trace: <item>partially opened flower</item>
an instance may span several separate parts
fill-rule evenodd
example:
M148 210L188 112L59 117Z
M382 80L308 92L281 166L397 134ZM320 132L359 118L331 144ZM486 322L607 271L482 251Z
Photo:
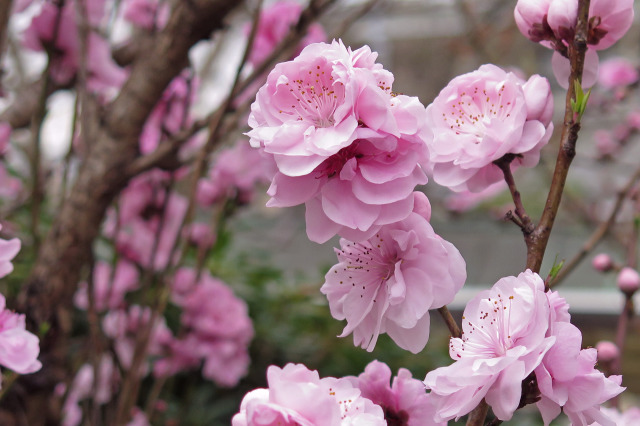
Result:
M13 271L13 265L11 262L20 250L21 246L21 242L18 238L14 238L9 240L0 239L0 278L7 275ZM0 230L3 228L0 224Z
M427 107L427 124L432 133L427 140L430 155L428 163L436 182L455 191L481 192L490 185L503 179L502 171L493 162L509 154L515 155L512 165L530 167L538 163L541 148L549 141L553 128L551 121L553 110L553 100L548 80L535 74L526 82L510 72L506 72L495 65L482 65L478 70L454 78L440 93L433 103Z
M287 364L283 369L271 365L267 371L268 389L257 389L250 392L243 398L239 413L232 418L232 426L274 426L278 425L299 426L386 425L382 409L366 398L362 397L359 389L348 379L338 379L330 377L320 379L317 371L310 371L302 364Z
M413 206L411 194L416 185L426 183L426 177L418 162L426 155L424 140L424 108L416 98L391 93L392 75L375 62L376 54L366 47L353 51L335 40L331 45L320 43L309 45L292 61L278 64L270 74L265 85L259 91L249 119L251 144L273 157L278 169L268 193L272 197L267 206L284 207L305 203L307 208L307 234L312 241L324 242L337 233L354 241L361 241L374 235L381 225L401 220L408 216Z
M27 374L39 371L42 365L37 359L40 350L38 337L26 330L25 319L25 315L16 313L6 308L6 301L4 296L0 293L0 365L10 369L20 374Z
M321 292L327 296L333 318L347 320L347 324L340 337L353 333L354 344L370 351L374 350L379 334L386 333L402 348L417 354L427 343L430 328L429 309L439 308L451 302L466 280L466 265L458 250L450 243L436 235L424 214L429 213L426 197L421 193L416 193L416 206L423 206L422 215L414 211L404 220L382 227L374 237L358 244L341 238L341 249L336 251L339 263L333 266L326 275Z
M421 426L436 426L445 425L445 422L435 422L433 418L435 413L435 408L422 382L418 379L414 379L409 371L403 368L399 369L397 376L393 378L393 382L390 387L391 371L387 364L377 361L372 361L358 377L357 382L363 396L383 408L387 424L392 425Z
M457 362L447 367L439 368L428 373L424 382L431 391L431 395L437 408L435 420L440 421L457 418L471 411L484 398L499 420L509 420L520 403L522 382L540 363L544 355L555 341L555 337L546 337L551 315L550 305L544 290L544 282L540 276L528 270L515 277L504 277L489 290L481 292L468 303L463 314L463 338L452 338L450 342L450 356Z

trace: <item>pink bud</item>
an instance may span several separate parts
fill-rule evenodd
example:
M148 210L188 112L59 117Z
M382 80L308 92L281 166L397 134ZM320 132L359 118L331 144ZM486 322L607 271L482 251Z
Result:
M617 285L624 293L631 294L640 288L640 276L636 270L632 268L628 267L624 267L620 272L617 278Z
M596 345L598 361L605 363L611 362L615 360L619 357L619 350L616 344L610 341L599 341Z
M613 267L613 262L610 256L604 253L600 253L593 258L592 263L593 268L601 272L606 272L610 271Z

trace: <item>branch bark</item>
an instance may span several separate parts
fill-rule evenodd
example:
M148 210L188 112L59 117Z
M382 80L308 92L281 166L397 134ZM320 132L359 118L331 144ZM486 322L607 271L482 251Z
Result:
M241 3L234 0L191 0L177 2L165 29L157 35L133 62L130 76L116 99L101 111L95 111L90 117L94 138L74 185L64 203L41 247L31 275L24 285L18 299L18 310L25 313L32 329L37 329L43 324L49 324L49 331L41 342L41 357L44 367L33 379L44 393L45 402L58 379L57 371L62 364L64 337L67 331L65 317L82 270L89 260L93 242L97 236L107 208L115 197L129 182L122 172L138 157L138 140L145 121L170 81L188 65L188 50L198 41L209 37L213 31L222 28L224 18ZM58 420L59 413L48 413L47 417L41 411L44 404L34 412L33 424L44 424ZM38 400L31 395L30 400Z

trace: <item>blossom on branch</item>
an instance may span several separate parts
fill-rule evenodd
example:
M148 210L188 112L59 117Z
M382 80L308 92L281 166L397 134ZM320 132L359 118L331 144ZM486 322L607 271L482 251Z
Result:
M415 193L415 210L404 220L381 227L375 236L363 242L356 242L340 239L341 250L335 249L339 262L328 271L321 292L327 296L332 316L339 320L346 320L347 324L340 337L353 333L354 344L370 351L374 350L379 334L386 333L403 349L418 353L424 348L428 340L430 326L429 309L439 308L451 302L466 280L466 264L459 252L454 246L437 235L429 223L430 206L423 193Z
M320 379L318 372L308 370L303 364L287 364L283 369L271 365L267 371L268 389L261 388L251 391L243 398L239 413L232 418L232 426L274 426L278 425L289 426L321 426L358 425L377 426L386 424L382 409L361 395L361 391L347 378L340 379L329 377Z
M383 408L387 424L392 425L421 426L441 426L447 423L433 421L435 408L421 381L412 377L411 373L406 369L400 368L390 387L391 369L384 363L375 360L367 365L364 372L358 376L357 383L363 396Z
M25 315L16 313L6 308L6 301L4 296L0 293L0 365L10 369L19 374L27 374L35 372L41 369L42 365L37 359L40 351L38 337L26 330Z
M268 77L267 82L259 91L249 119L251 144L274 157L278 170L267 193L272 197L267 206L282 207L306 204L307 234L311 240L321 243L338 234L353 241L362 241L374 235L381 226L407 218L413 207L412 193L416 185L426 183L427 179L419 164L426 154L424 137L425 109L416 98L392 94L393 75L374 62L377 56L367 46L353 51L337 40L330 44L318 43L307 46L295 60L278 64Z
M484 397L499 420L509 420L520 404L522 381L531 374L554 343L555 337L546 337L550 319L550 305L544 290L544 282L539 275L528 270L515 277L511 276L500 279L492 288L476 295L467 305L464 311L462 327L463 331L462 338L452 338L450 342L450 356L457 362L447 367L439 368L428 373L424 382L431 394L437 409L435 420L442 421L460 417L475 408Z
M541 149L550 139L553 129L552 117L553 111L553 99L548 80L536 74L525 82L513 73L505 71L494 65L486 64L477 70L454 78L427 108L427 125L431 133L427 140L429 151L429 166L436 182L458 192L463 191L480 192L492 184L503 179L503 172L493 163L508 154L514 155L513 166L532 167L538 163Z

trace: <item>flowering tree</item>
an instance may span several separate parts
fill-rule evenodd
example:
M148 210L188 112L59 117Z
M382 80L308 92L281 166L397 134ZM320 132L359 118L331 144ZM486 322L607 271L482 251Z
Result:
M600 63L596 51L610 48L627 32L633 20L633 1L519 1L510 14L523 36L552 50L551 66L559 85L566 89L562 120L554 120L554 94L549 79L487 64L452 79L426 108L419 98L394 91L394 78L368 46L349 48L336 34L375 5L375 0L350 8L335 0L286 1L269 3L220 0L17 0L0 5L0 50L5 57L0 134L3 218L14 239L0 241L0 277L11 273L22 244L22 266L1 289L19 314L7 309L1 296L0 363L9 370L0 392L3 423L34 424L174 424L194 403L190 389L201 389L195 379L215 384L214 408L225 404L233 425L441 425L467 416L468 426L511 420L517 410L534 403L545 426L564 412L573 425L635 423L636 410L616 411L617 397L622 391L621 354L640 279L635 261L639 223L634 221L624 266L605 254L593 258L597 271L619 271L617 282L626 299L615 340L586 349L561 291L552 291L608 232L625 204L637 199L638 169L617 198L611 213L574 258L545 272L541 269L587 109L623 101L638 82L638 71L623 60ZM379 336L386 333L398 347L420 357L430 350L431 310L436 310L448 326L450 365L423 371L423 382L402 367L395 378L386 363L373 360L359 376L326 377L289 357L270 356L256 309L270 302L265 270L256 275L232 249L228 222L254 201L262 202L254 187L267 183L268 207L304 206L306 236L318 244L340 236L337 263L329 268L319 289L334 319L347 322L339 337L353 336L354 345L372 353L379 348ZM459 211L506 188L512 205L504 217L520 229L526 248L525 266L517 276L495 277L496 284L469 300L459 325L447 307L468 279L465 259L455 245L441 237L432 216L437 197L426 196L433 184L448 188L458 200ZM536 167L555 133L560 145L540 217L527 211L513 173L519 169ZM610 160L626 146L639 127L637 117L615 134L597 132L599 155ZM58 163L48 161L46 150L62 132L65 147ZM53 117L62 97L70 99L66 124L57 127ZM588 99L595 81L615 92L613 98ZM251 364L268 383L246 379ZM461 1L461 11L473 22L473 12ZM341 24L323 28L324 15Z

